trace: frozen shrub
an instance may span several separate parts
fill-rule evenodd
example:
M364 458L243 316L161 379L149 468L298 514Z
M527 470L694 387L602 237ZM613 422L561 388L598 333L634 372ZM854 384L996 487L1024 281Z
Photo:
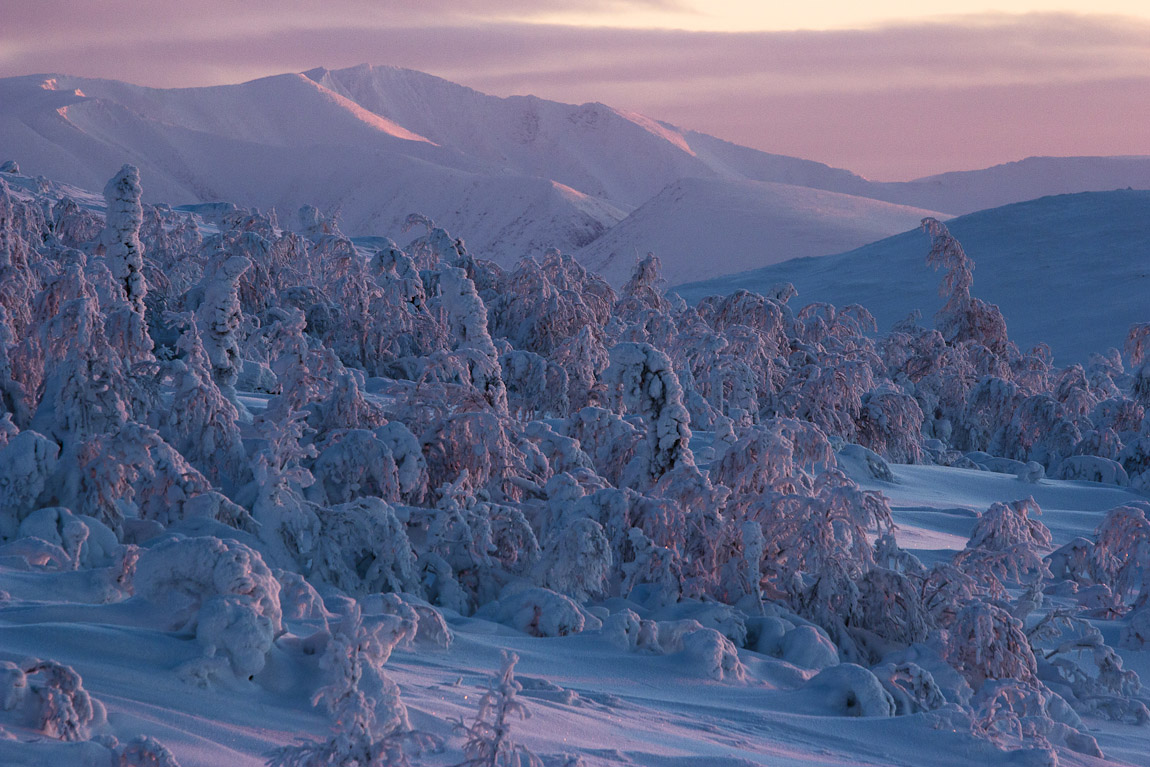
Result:
M88 740L92 728L101 724L105 718L104 707L83 688L81 676L71 667L49 660L27 658L16 664L6 663L0 670L4 672L0 679L5 686L0 692L6 710L22 710L30 720L33 727L50 737L66 741Z
M587 406L599 404L599 381L603 372L609 366L609 356L601 337L602 333L597 328L587 325L580 329L578 333L567 339L552 352L549 359L562 367L567 372L568 386L568 401L570 409L574 411Z
M894 716L896 712L895 701L872 672L856 664L844 663L827 668L821 671L808 682L804 690L817 695L836 715L862 717L885 717Z
M146 520L164 527L183 519L205 516L235 527L251 528L247 512L214 490L206 478L186 462L183 456L151 429L129 421L114 431L73 443L67 448L57 469L59 479L57 497L60 502L82 513L96 518L114 530L121 531L127 520Z
M694 462L689 445L690 440L689 415L683 404L683 392L669 359L664 353L647 344L621 343L611 349L611 365L604 374L605 382L620 410L639 416L646 423L647 435L644 453L639 456L643 465L637 467L632 475L640 487L652 483L683 461L690 465Z
M921 463L923 458L921 429L924 418L922 411L915 399L887 382L865 394L863 398L858 427L859 443L897 463Z
M498 416L490 412L466 412L449 416L435 424L422 438L430 488L438 489L447 483L463 480L465 489L472 492L489 484L503 485L516 474L516 467L522 465L522 454L512 442L510 433Z
M946 637L944 656L947 661L962 673L976 692L989 679L1010 679L1025 683L1037 683L1037 667L1035 657L1021 623L1002 608L983 602L976 601L959 611Z
M363 498L327 509L319 516L319 531L311 555L309 575L321 582L334 586L351 595L398 591L413 591L418 589L415 556L403 525L391 507L379 498Z
M876 566L867 571L857 582L858 594L856 612L852 621L856 628L860 644L875 645L875 655L885 655L885 644L906 645L926 640L933 624L923 604L917 586L917 579L896 571Z
M212 373L212 364L203 345L198 327L190 313L168 316L169 322L182 328L175 348L183 354L183 358L169 363L165 372L174 388L173 401L180 403L163 414L160 430L165 438L212 481L230 488L236 486L246 476L247 457L244 451L238 426L239 415L235 407L218 387Z
M508 406L511 413L522 418L541 416L560 417L569 411L568 374L564 368L536 354L520 350L512 350L500 355L500 365L507 390Z
M557 526L552 535L543 545L542 572L544 585L582 601L604 594L612 565L612 553L608 539L599 523L587 517L576 517Z
M1069 456L1062 460L1054 474L1054 479L1088 481L1124 487L1129 485L1129 479L1125 470L1118 462L1094 455L1076 455Z
M612 614L603 621L602 635L617 648L626 651L638 651L652 653L660 653L662 649L659 642L657 622L641 618L632 610L624 609Z
M1095 580L1108 584L1117 598L1124 602L1133 596L1135 606L1143 606L1150 597L1150 524L1147 520L1144 509L1136 504L1111 509L1096 532L1096 542L1092 552Z
M589 628L596 629L601 627L600 621L584 611L570 598L545 588L529 588L502 597L496 602L488 605L479 613L522 632L539 637L553 637L577 634Z
M428 469L419 441L403 423L393 421L374 429L375 436L384 443L390 451L395 462L400 494L407 503L421 503L428 491Z
M1051 544L1051 534L1045 525L1030 516L1042 513L1037 503L1031 498L1007 503L995 503L977 521L966 548L955 557L955 564L979 579L996 578L1001 581L1020 583L1028 577L1044 577L1049 574L1042 559Z
M1125 648L1139 650L1145 649L1150 643L1150 607L1143 607L1133 612L1128 616L1127 623L1122 630L1119 641L1119 646Z
M364 396L357 376L351 372L335 372L334 385L326 397L309 405L308 425L316 432L316 442L325 442L330 433L351 429L372 429L385 425L387 420L381 407Z
M195 314L204 346L210 364L212 377L222 392L234 405L237 401L234 386L243 368L240 352L240 330L244 318L238 294L239 279L252 264L248 258L220 250L208 264L201 283L203 299Z
M259 525L259 537L269 546L272 563L278 567L299 567L306 562L315 543L319 528L318 507L302 498L302 491L315 480L302 463L316 455L314 446L300 444L304 433L303 413L289 409L278 418L265 413L256 420L256 426L265 440L265 446L255 454L253 464L256 494L251 514Z
M1101 633L1093 624L1066 608L1058 608L1046 614L1027 632L1032 646L1039 657L1039 671L1044 680L1060 682L1062 693L1077 710L1110 719L1138 723L1150 722L1150 711L1134 697L1141 691L1141 681L1134 671L1125 669L1122 659L1114 649L1106 645Z
M525 746L513 742L510 737L510 717L515 716L525 719L529 716L528 709L516 698L523 686L514 678L514 668L518 660L518 655L504 651L502 667L499 673L492 678L488 689L480 699L475 719L470 726L464 727L461 720L459 726L468 737L463 748L465 759L458 767L543 767L543 762Z
M60 448L46 437L33 431L23 431L12 438L0 450L0 537L6 540L12 539L21 520L38 505L38 501L55 470Z
M214 596L204 602L199 612L196 630L196 639L204 649L206 656L226 658L237 676L250 678L261 671L265 664L267 654L271 648L275 633L271 619L259 611L259 606L251 597L228 594Z
M118 541L114 532L94 518L74 515L68 509L60 507L44 507L28 515L20 525L17 535L20 539L33 537L61 547L68 553L76 567L91 568L109 566L122 556L124 547Z
M118 750L118 758L117 767L180 767L179 763L168 749L160 742L150 736L142 735L131 740Z
M703 627L682 637L683 652L693 667L699 669L703 675L718 681L745 681L746 670L738 657L737 649L731 641L716 630Z
M339 621L334 625L319 663L326 683L313 697L313 705L322 704L332 719L332 731L327 739L278 748L268 754L270 767L328 767L350 765L361 767L403 767L409 764L405 747L423 748L435 744L436 738L412 730L406 707L401 700L398 686L385 674L383 667L395 646L401 641L404 634L391 630L399 620L385 615L386 621L365 619L358 604L349 600Z
M135 575L135 592L160 607L165 615L165 629L185 633L195 633L199 621L201 608L215 596L232 595L246 599L256 614L266 619L277 636L281 631L280 585L257 552L238 542L209 537L192 538L169 538L141 552Z
M277 569L273 571L276 578L281 584L280 599L282 618L286 620L323 620L327 617L323 600L317 590L299 573Z
M657 545L638 527L631 527L626 534L630 557L620 563L623 576L619 594L627 598L636 599L654 606L661 606L677 602L682 595L683 579L680 560L673 549Z
M744 615L738 610L726 604L711 601L703 602L691 600L662 608L651 614L661 621L669 619L683 620L688 619L697 621L702 627L715 629L739 648L745 646L747 641L747 626Z
M912 662L888 663L872 669L884 688L891 696L895 702L896 714L903 715L939 709L947 703L946 698L929 671Z
M572 414L566 421L565 434L578 442L581 448L591 459L596 473L616 486L622 485L624 472L631 462L644 439L644 434L635 426L614 413L598 407L586 407Z
M896 481L892 471L886 460L872 450L860 445L846 443L836 450L835 455L836 465L855 480L863 481L874 479L892 483Z
M462 352L472 351L475 355L465 355L470 361L470 384L478 392L498 411L507 412L507 393L502 378L498 355L488 330L486 306L476 292L475 286L462 269L448 267L439 272L440 303L447 315L455 349Z
M839 652L825 632L812 625L800 625L786 631L780 641L779 648L780 657L800 668L818 670L839 664Z
M360 497L369 496L392 502L400 501L400 482L398 469L390 448L372 432L364 429L347 429L330 435L315 461L312 470L315 480L308 495L317 502L331 504L346 503Z
M949 343L973 341L983 345L997 355L1007 352L1009 343L1005 321L997 306L988 304L970 295L970 289L973 283L973 263L966 255L960 244L950 233L946 226L934 218L924 218L921 227L932 237L932 247L926 262L936 269L941 268L946 270L939 292L946 302L936 315L938 328Z
M1094 542L1082 537L1076 537L1053 552L1045 559L1054 580L1072 580L1081 585L1088 585L1092 582L1091 567L1093 556Z
M40 329L46 374L42 399L31 421L31 428L62 442L80 439L115 429L129 419L128 382L121 358L109 347L96 298L82 297L65 301L57 313Z
M1035 461L1027 461L1019 470L1016 475L1019 480L1031 484L1036 484L1045 477L1045 469L1042 464Z
M1133 388L1134 398L1142 404L1150 406L1150 322L1132 324L1127 335L1125 350L1132 363L1132 367L1138 367L1133 372Z
M759 424L744 430L738 441L727 450L712 468L713 479L731 489L736 499L744 501L768 491L793 492L804 478L800 468L794 465L795 446L780 431Z
M423 600L410 594L393 593L367 595L362 601L365 614L379 614L399 616L414 623L414 632L411 639L430 644L445 650L449 649L454 637L441 612Z

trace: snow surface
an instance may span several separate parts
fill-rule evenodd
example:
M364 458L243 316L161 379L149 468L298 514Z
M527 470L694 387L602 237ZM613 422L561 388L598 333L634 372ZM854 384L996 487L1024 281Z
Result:
M975 263L973 293L1002 309L1012 339L1024 349L1042 341L1051 345L1057 363L1085 362L1091 352L1122 347L1128 327L1150 317L1150 233L1144 224L1150 214L1150 192L1125 190L1046 197L962 216L946 223ZM792 282L798 291L796 306L824 300L839 306L858 302L869 309L883 332L917 308L928 326L943 302L937 291L942 275L926 265L924 256L929 248L929 237L916 229L836 256L798 259L709 281L675 286L674 290L691 303L707 295L724 294L740 289L763 293L778 282Z
M596 631L566 637L536 638L478 618L463 618L446 613L454 639L449 649L397 649L387 663L387 673L399 684L414 726L450 737L449 719L470 718L488 676L499 668L499 651L510 648L521 657L516 672L532 719L512 725L515 739L547 758L578 755L586 765L719 766L920 765L1017 764L1017 754L997 750L988 743L940 730L928 714L883 718L843 718L805 681L815 673L749 650L738 650L748 678L743 684L702 679L695 664L681 654L653 655L622 651ZM77 669L87 690L107 707L110 730L124 740L143 732L164 743L184 767L227 764L242 767L263 765L266 750L327 731L325 718L309 704L314 677L280 640L254 682L231 689L202 689L181 680L176 667L200 655L196 639L159 630L146 604L134 601L109 605L86 604L65 573L30 573L0 564L0 587L10 595L0 606L0 659L17 661L28 655L46 656ZM940 467L893 466L897 485L858 478L863 485L889 495L903 545L928 560L938 549L961 550L979 512L993 503L1033 495L1043 508L1041 520L1051 528L1057 545L1094 529L1106 508L1145 497L1097 484L1043 480L1036 487L1007 475ZM1107 756L1106 764L1144 764L1148 740L1145 727L1091 721L1091 731ZM0 764L13 765L103 764L81 758L78 745L39 746L0 740ZM425 765L449 765L459 761L458 746L422 758ZM1147 653L1122 651L1127 667L1150 674ZM1061 765L1092 765L1104 762L1070 752L1060 752ZM288 632L305 637L317 624L284 618Z

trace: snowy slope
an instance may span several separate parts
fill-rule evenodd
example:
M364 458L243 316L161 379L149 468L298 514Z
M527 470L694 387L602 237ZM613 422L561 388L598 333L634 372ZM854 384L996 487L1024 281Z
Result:
M975 263L973 294L1001 307L1012 338L1023 348L1043 341L1051 345L1058 363L1084 361L1091 352L1122 345L1130 324L1150 319L1150 234L1144 224L1150 214L1150 191L1118 191L1047 197L959 217L946 224ZM712 281L679 286L675 289L689 301L742 288L761 293L780 280L792 282L799 292L798 305L822 300L841 305L859 302L873 312L882 331L918 308L928 324L942 302L937 292L940 276L924 263L930 239L917 229L839 255L814 259L798 259Z
M748 671L746 682L708 680L686 654L654 655L622 651L596 632L556 638L537 638L479 619L448 614L455 639L448 650L423 645L395 652L385 668L400 687L414 726L445 738L444 750L423 755L416 763L430 767L459 764L461 739L450 721L472 718L489 674L498 669L500 649L510 649L522 656L516 672L531 719L512 719L511 736L554 764L740 767L809 767L829 765L915 766L1019 765L1023 756L939 726L940 719L925 713L891 718L842 716L825 694L805 685L814 672L746 649L738 652ZM0 587L9 595L0 606L0 660L17 661L31 654L74 666L88 691L108 709L106 731L123 741L142 733L158 738L185 767L260 767L271 748L326 734L326 719L308 700L320 676L313 657L309 662L291 645L317 628L316 621L291 620L257 679L230 687L182 681L177 667L200 653L195 639L153 629L148 605L137 599L103 606L86 602L79 573L35 572L0 561ZM924 557L963 547L977 516L992 503L1034 495L1057 545L1092 531L1108 508L1140 499L1125 490L1088 483L1044 481L1032 486L1007 475L939 467L895 466L896 484L858 480L890 497L902 545ZM4 722L14 738L0 741L0 763L7 765L104 765L107 752L91 744L47 742L32 730ZM1059 752L1059 765L1141 764L1146 751L1146 727L1091 719L1091 730L1108 758L1106 762L1065 750ZM1127 667L1150 675L1150 660L1145 652L1122 651Z
M661 259L664 278L671 284L767 265L792 258L825 255L874 241L916 225L925 216L945 217L940 213L833 192L773 182L689 178L673 183L611 230L576 254L584 264L617 286L626 282L637 260L652 251Z

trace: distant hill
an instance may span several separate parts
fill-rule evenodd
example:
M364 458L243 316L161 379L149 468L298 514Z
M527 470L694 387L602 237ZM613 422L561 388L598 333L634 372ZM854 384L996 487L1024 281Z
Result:
M975 263L973 294L999 306L1006 318L1011 337L1024 348L1041 341L1049 343L1061 363L1084 361L1091 352L1122 345L1128 326L1150 318L1150 191L1115 191L1052 196L966 215L946 223ZM709 281L676 286L675 290L691 303L706 295L744 289L761 292L778 282L791 281L798 290L795 306L824 300L839 305L859 302L874 314L882 331L917 308L923 312L923 322L929 325L942 302L937 293L940 276L924 263L930 240L920 231L910 231L838 255L797 259Z
M494 97L427 74L406 69L365 65L341 70L320 69L268 77L238 85L156 90L116 81L47 74L0 79L0 161L15 159L24 171L97 191L127 161L139 167L146 200L179 203L229 201L245 207L274 208L289 226L303 203L340 216L343 229L351 235L399 235L407 215L419 211L466 240L473 253L508 265L553 246L576 254L620 284L636 253L657 252L675 281L724 274L795 256L826 255L905 230L925 210L944 216L1051 193L1150 186L1150 158L1036 158L980 171L943 175L906 183L873 183L851 172L809 160L766 153L600 103L569 105L529 96Z
M821 256L851 248L917 225L924 216L940 216L944 214L840 193L780 183L721 179L684 179L673 183L599 238L576 253L582 262L617 286L627 280L637 260L650 251L661 257L664 277L673 283L774 263L801 256Z

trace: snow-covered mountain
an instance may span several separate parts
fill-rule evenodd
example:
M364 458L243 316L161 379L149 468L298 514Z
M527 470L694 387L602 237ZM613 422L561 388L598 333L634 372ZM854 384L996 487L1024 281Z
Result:
M686 178L671 184L613 228L577 253L581 261L615 285L625 282L638 260L652 251L662 260L664 278L674 283L767 265L796 257L821 256L866 244L890 233L915 228L924 216L938 216L942 214L852 195L801 186L764 181Z
M494 98L425 74L393 68L362 67L276 76L232 86L160 90L113 81L50 75L0 80L0 146L27 171L95 189L126 160L140 167L148 200L189 201L225 200L290 213L305 203L340 212L345 229L354 234L394 234L410 212L420 211L453 230L469 232L471 249L508 264L552 245L570 251L590 242L669 184L688 176L739 178L744 160L736 147L598 104L571 106L530 97ZM753 153L758 163L748 164L754 176L815 184L847 174L816 163Z
M1047 196L1092 191L1109 191L1117 189L1150 189L1150 156L1127 156L1123 157L1032 157L979 170L943 173L908 182L874 185L877 189L869 193L880 199L940 210L958 215Z
M878 184L820 163L757 151L602 104L569 105L527 96L499 99L418 71L366 66L279 75L237 85L157 90L115 81L52 75L33 75L0 80L0 147L27 172L97 190L125 161L140 167L146 199L173 203L224 200L264 209L275 207L287 223L303 203L338 213L348 234L396 236L408 214L419 211L450 230L466 233L471 251L507 265L552 246L580 254L619 283L634 252L656 251L673 281L729 273L789 256L825 255L907 229L920 216L903 205L949 214L1053 192L1150 185L1150 161L1145 158L1040 159L973 173L947 175L905 184ZM697 244L707 242L726 255L700 267ZM690 235L666 238L667 223Z
M1150 320L1150 234L1144 224L1150 214L1150 191L1119 191L1053 196L1005 206L952 219L946 224L976 264L972 293L1002 308L1012 338L1023 348L1041 341L1050 344L1059 363L1084 362L1090 353L1121 346L1130 324ZM779 281L790 281L798 288L798 306L821 300L840 305L860 303L873 312L882 331L918 308L928 325L943 302L937 293L941 276L924 262L931 240L921 231L910 231L839 255L791 260L761 269L675 288L689 302L711 294L724 294L742 288L761 293Z

